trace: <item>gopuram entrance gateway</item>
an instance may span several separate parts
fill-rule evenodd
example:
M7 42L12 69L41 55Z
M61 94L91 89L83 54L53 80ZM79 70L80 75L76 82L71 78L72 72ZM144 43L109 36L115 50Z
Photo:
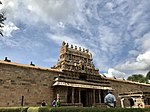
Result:
M60 51L60 57L57 64L51 68L54 69L61 70L62 72L62 74L61 72L57 78L56 76L53 85L54 93L54 97L60 98L61 102L62 105L69 106L85 106L83 107L90 106L99 106L103 104L104 102L104 97L107 93L108 90L112 90L112 89L109 82L105 79L99 75L99 70L95 68L95 67L92 61L92 55L89 51L88 49L81 49L81 47L77 48L77 46L74 46L74 48L72 44L70 48L69 45L64 42L63 41Z

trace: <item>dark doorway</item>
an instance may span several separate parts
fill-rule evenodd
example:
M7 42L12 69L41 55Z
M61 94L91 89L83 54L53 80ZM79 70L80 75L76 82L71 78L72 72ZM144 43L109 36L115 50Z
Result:
M68 88L67 101L67 103L71 103L72 101L72 89L70 88Z
M102 89L100 94L101 96L101 102L99 103L104 103L104 99L105 95L104 97L104 91Z
M86 105L86 91L81 91L81 102L83 105L84 108Z
M134 106L134 102L132 98L130 99L128 99L130 103L130 107Z
M108 92L106 91L108 90L101 90L100 97L101 95L101 102L99 103L104 103L104 99Z

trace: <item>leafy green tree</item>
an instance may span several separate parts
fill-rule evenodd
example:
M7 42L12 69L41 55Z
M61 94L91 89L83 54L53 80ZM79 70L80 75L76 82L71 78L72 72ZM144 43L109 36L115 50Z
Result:
M6 13L2 12L0 14L0 35L3 36L3 32L2 29L4 26L4 22L6 19L7 18L3 15ZM0 2L0 6L2 4L1 0Z
M143 83L148 83L148 81L146 77L143 76L145 75L139 74L133 74L133 75L128 77L127 80L138 82Z
M150 71L149 71L146 76L147 79L150 80Z

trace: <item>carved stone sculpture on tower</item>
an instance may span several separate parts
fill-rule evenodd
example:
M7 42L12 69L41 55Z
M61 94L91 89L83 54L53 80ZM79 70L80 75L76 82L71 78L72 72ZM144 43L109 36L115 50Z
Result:
M92 74L98 74L98 69L97 71L92 61L92 54L88 51L90 50L83 48L82 51L80 46L78 50L78 47L76 46L74 46L74 49L72 44L69 48L69 44L64 42L63 41L62 46L60 52L60 58L57 64L57 66L55 66L55 69L59 69L73 71L85 73Z

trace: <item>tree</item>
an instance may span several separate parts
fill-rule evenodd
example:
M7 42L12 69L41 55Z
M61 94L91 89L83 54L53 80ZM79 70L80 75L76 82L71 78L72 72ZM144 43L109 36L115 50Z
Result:
M4 26L4 22L6 19L7 18L3 15L6 13L2 12L0 14L0 35L3 36L3 32L2 29ZM2 4L1 0L0 3L1 4Z
M141 74L133 74L133 75L128 77L127 80L138 82L143 83L148 83L148 81L146 77L145 77Z
M150 80L150 71L149 71L146 76L147 79Z

